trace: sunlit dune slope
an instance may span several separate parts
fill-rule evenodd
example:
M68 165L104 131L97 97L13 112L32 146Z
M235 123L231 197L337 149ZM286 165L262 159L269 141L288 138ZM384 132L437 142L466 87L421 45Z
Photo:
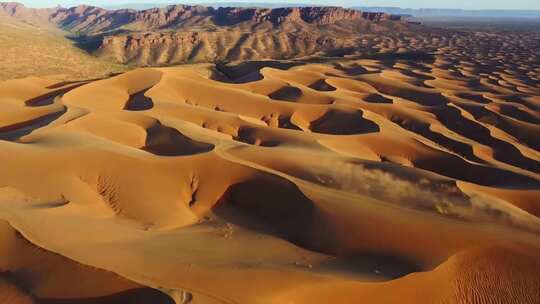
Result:
M19 260L0 265L2 273L31 273L21 282L37 282L29 289L8 275L0 275L0 291L21 303L44 298L82 299L116 295L135 290L160 293L145 303L266 303L453 303L539 303L540 288L540 107L538 75L520 75L511 69L467 73L475 67L465 63L355 60L329 64L307 64L284 69L267 67L271 62L244 64L237 78L211 65L140 69L98 81L62 83L36 77L0 82L0 206L2 257L14 258L12 252L21 252ZM101 284L64 290L74 280L73 275L97 280ZM41 276L45 269L71 269L55 277ZM14 237L15 231L44 251L39 253L29 242Z

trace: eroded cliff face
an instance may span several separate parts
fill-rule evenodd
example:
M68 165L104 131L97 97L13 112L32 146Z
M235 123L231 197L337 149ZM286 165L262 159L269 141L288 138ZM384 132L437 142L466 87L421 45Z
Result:
M59 8L50 15L50 21L60 27L75 33L91 34L111 30L124 25L128 24L133 21L133 14L136 12L132 10L121 10L109 11L101 8L90 6L80 5L80 6L69 8Z
M256 32L247 34L236 30L209 32L188 32L156 33L110 36L104 38L102 45L96 53L100 56L105 56L122 63L133 63L139 65L158 65L191 62L211 62L225 60L253 60L270 58L275 59L288 59L340 48L349 48L354 46L357 40L351 37L343 38L337 38L326 36L321 33L301 33L293 34L281 31L275 32Z
M361 44L360 35L375 34L406 30L408 25L401 21L401 17L380 13L372 13L338 7L294 7L273 9L225 7L216 8L200 6L176 5L139 11L130 9L112 10L83 5L69 8L57 8L46 11L29 9L19 4L0 5L1 10L9 14L37 14L47 16L49 22L72 33L88 37L94 40L94 50L96 55L110 58L117 62L143 66L224 60L269 59L285 59L353 48Z
M342 21L349 21L360 20L362 17L362 13L358 11L336 7L295 7L293 8L259 9L231 8L221 8L217 10L216 16L222 20L226 21L230 24L249 21L256 23L270 22L276 26L285 22L295 22L315 24L333 24Z
M354 22L365 20L378 22L388 20L399 21L401 17L380 13L371 13L337 7L291 7L270 9L254 8L221 7L217 9L211 7L180 5L173 5L163 8L157 8L139 11L133 10L118 10L110 11L100 8L88 6L79 6L66 9L61 7L51 14L51 21L63 27L88 34L102 31L113 26L117 28L134 24L139 25L138 30L146 30L163 29L178 26L187 21L191 24L210 24L220 26L233 26L242 23L248 23L255 25L268 22L276 26L288 22L292 22L323 25L334 24L342 22Z
M0 5L0 15L6 15L17 19L31 25L38 26L44 26L49 25L49 17L56 9L51 8L45 9L40 9L26 8L23 4L15 2L2 2Z
M137 12L131 24L136 25L138 30L122 34L105 36L96 54L107 57L119 62L145 66L195 62L268 59L288 59L330 52L340 49L353 49L361 44L360 36L364 34L377 34L403 30L408 27L398 18L383 13L365 13L358 11L335 7L280 8L274 9L239 8L220 8L216 9L197 6L171 6L164 8Z

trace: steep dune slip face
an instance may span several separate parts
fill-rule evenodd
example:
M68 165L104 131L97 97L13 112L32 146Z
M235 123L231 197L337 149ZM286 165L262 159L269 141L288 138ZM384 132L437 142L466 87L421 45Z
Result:
M131 304L194 303L260 304L305 303L421 303L448 304L489 303L540 303L540 112L538 61L530 60L534 48L505 43L492 46L499 56L469 56L474 50L459 48L465 42L454 36L455 48L442 48L428 60L398 56L362 60L345 59L325 64L245 63L240 66L206 65L139 69L105 79L75 83L58 83L48 79L30 78L0 82L0 303L127 303ZM397 48L404 42L384 40L379 43ZM313 20L319 16L313 11L298 18Z

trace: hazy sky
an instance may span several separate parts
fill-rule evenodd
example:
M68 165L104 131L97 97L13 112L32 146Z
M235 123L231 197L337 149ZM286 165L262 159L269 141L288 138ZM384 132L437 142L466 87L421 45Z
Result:
M253 3L257 2L274 3L300 3L350 6L395 6L405 8L453 8L476 9L531 9L540 10L540 0L454 0L450 1L446 0L358 0L253 0L249 1L241 0L184 0L177 3L194 3L201 2L206 3L213 2L248 2ZM17 0L28 6L35 7L52 7L57 5L70 6L83 3L94 5L113 5L127 3L151 3L164 2L169 3L178 1L156 0L122 0L116 1L108 0L63 0L59 1L47 0Z

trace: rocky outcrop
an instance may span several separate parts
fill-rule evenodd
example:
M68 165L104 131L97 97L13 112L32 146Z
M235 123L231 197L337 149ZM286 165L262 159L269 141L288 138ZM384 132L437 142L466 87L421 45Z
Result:
M111 10L91 6L81 5L69 8L56 8L39 14L45 14L49 22L88 39L79 45L92 45L86 49L100 56L107 57L119 62L137 65L157 65L224 60L269 59L283 59L301 57L319 53L354 50L361 43L361 34L379 34L405 30L409 25L400 21L400 17L381 13L372 13L338 7L291 7L270 9L226 7L216 8L200 6L175 5L138 11L129 9ZM1 4L0 8L9 14L30 10L19 4Z
M0 15L2 14L13 17L28 24L31 24L37 26L50 26L49 21L49 16L57 9L39 9L29 8L20 3L12 2L0 2Z
M164 8L156 8L135 12L133 18L133 22L137 22L143 24L147 27L153 29L162 28L178 24L195 17L203 17L210 16L214 10L213 8L201 6L172 5Z
M299 8L287 8L265 9L226 8L220 8L217 12L217 18L231 24L250 21L255 23L270 22L276 26L285 22L302 22L321 25L337 23L343 21L349 21L360 20L362 17L362 13L358 11L336 7L303 7Z
M16 13L26 9L27 8L23 5L19 3L13 2L4 2L0 3L0 9L5 13L9 15L15 15Z
M85 34L92 34L114 30L123 29L142 31L176 28L180 27L187 23L191 26L195 25L234 26L244 22L252 26L268 22L275 27L288 22L325 25L347 22L358 22L365 20L374 22L389 21L399 21L402 17L381 13L372 13L338 7L290 7L269 9L259 8L242 8L228 7L215 9L211 7L183 5L172 5L162 8L156 8L138 11L129 9L109 10L93 6L81 5L69 8L35 9L28 8L19 3L12 2L0 3L0 11L12 16L29 19L35 19L46 20L63 28L75 32Z
M321 32L315 32L289 33L285 31L263 32L256 32L248 34L235 30L228 31L206 32L182 32L118 35L105 37L101 46L96 54L107 57L119 62L147 66L174 64L190 62L206 62L244 60L255 60L263 58L284 59L289 59L337 49L351 48L358 44L358 38L353 36L339 37L328 36Z
M406 24L389 15L377 13L368 13L336 7L313 7L268 9L227 7L215 9L198 6L183 6L177 5L159 9L154 9L135 12L130 22L137 25L139 30L123 34L109 35L104 38L96 54L107 57L119 62L145 66L175 64L190 62L198 62L240 60L253 60L265 58L286 59L307 56L317 53L333 53L354 50L361 44L359 35L405 30ZM177 31L161 31L159 30L177 28ZM200 30L205 27L213 30Z
M125 28L141 30L151 30L183 27L184 23L191 25L218 26L233 26L244 23L252 26L267 23L276 26L289 22L322 25L335 24L343 22L358 22L362 20L377 22L388 20L398 21L400 17L381 13L367 13L339 7L293 7L269 9L257 8L242 8L228 7L215 9L211 7L180 5L173 5L163 8L155 8L141 11L131 10L114 10L110 11L100 8L88 6L79 6L67 9L59 9L51 15L51 21L67 29L88 34L121 28Z
M334 24L343 21L351 21L358 20L362 18L362 13L359 11L349 9L345 9L337 7L306 7L300 9L301 11L302 20L309 23L324 24Z
M68 8L59 8L51 14L50 21L65 29L75 32L82 33L94 33L112 30L123 26L133 21L133 15L137 12L133 10L120 10L108 11L108 10L92 6L80 5L80 6Z

